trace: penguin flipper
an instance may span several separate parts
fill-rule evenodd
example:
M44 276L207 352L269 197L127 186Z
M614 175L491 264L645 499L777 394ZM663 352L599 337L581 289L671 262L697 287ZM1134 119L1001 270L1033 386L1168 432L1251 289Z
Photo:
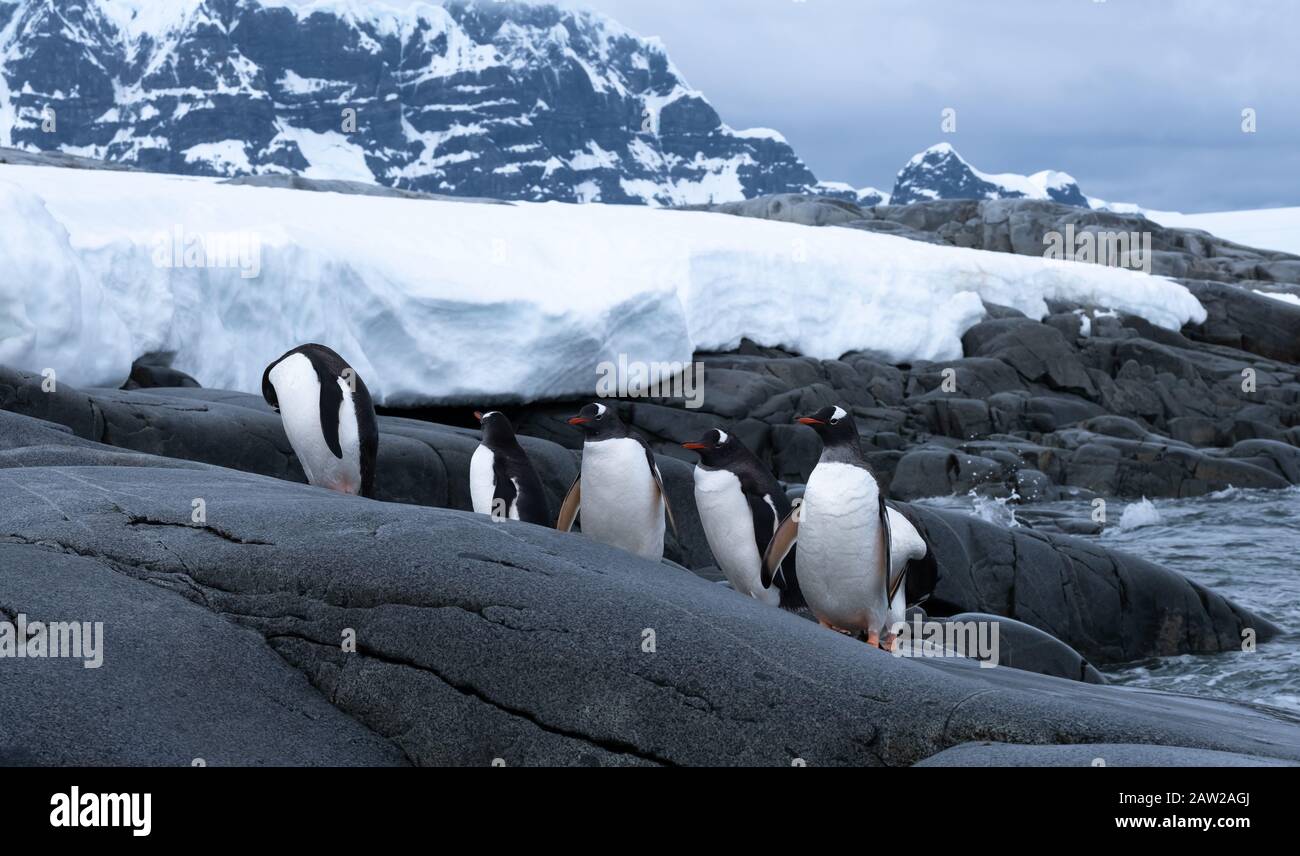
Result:
M518 501L518 491L516 483L510 476L503 456L494 455L493 462L494 489L493 502L493 513L500 507L503 518L508 518L511 507Z
M649 468L664 506L667 519L671 527L674 537L678 537L678 530L663 482L661 474L655 461L654 455L648 444L638 437L636 438L645 451Z
M753 525L756 547L760 557L770 543L780 521L775 503L770 494L760 495L747 489L742 481L742 492L748 504ZM788 587L784 566L778 566L773 577L778 587L785 591Z
M666 516L675 538L679 537L678 530L668 497L667 493L664 487L661 475L657 467L652 462L651 465L653 475L659 494L664 506Z
M575 479L563 501L555 529L566 532L571 531L580 509L581 493L581 475L579 474Z
M341 460L343 456L340 440L339 431L343 393L338 379L331 376L318 377L320 382L319 415L320 423L324 439L329 450L337 458Z
M760 580L764 588L770 588L776 572L797 541L798 531L798 509L796 508L782 520L763 553Z
M889 510L886 504L883 491L879 495L879 513L881 525L881 535L880 542L882 555L880 559L886 582L886 609L893 601L895 596L905 579L907 571L907 562L903 563L897 576L892 576L892 533L889 515Z
M375 498L375 479L379 438L379 432L372 398L360 377L355 377L356 390L352 396L358 424L361 479L362 477L361 496L368 498Z

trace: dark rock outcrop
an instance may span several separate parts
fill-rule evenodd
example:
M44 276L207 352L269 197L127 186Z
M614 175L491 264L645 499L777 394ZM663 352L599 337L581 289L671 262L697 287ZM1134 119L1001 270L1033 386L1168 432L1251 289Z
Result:
M456 511L377 502L216 467L154 468L79 465L80 456L97 450L73 442L62 467L24 466L0 470L0 603L24 614L105 619L106 657L102 674L87 679L79 661L49 664L20 692L3 694L3 755L20 763L264 763L341 763L637 765L904 765L975 740L1021 743L1160 744L1188 759L1199 749L1300 761L1300 727L1268 708L1093 685L961 661L896 658L784 612L767 608L669 565L646 562L577 536ZM47 716L73 699L87 711L70 722ZM228 721L207 715L220 696ZM252 703L262 689L281 704ZM194 499L203 499L205 516L196 522Z
M256 632L174 592L129 576L111 561L12 541L12 518L0 512L0 620L14 623L21 612L29 622L85 622L102 624L98 668L85 668L83 658L6 659L0 710L0 764L79 766L116 765L294 766L389 765L409 763L397 747L333 705ZM122 518L123 533L131 523Z
M705 365L703 407L689 415L693 428L716 424L742 436L786 481L804 481L815 462L818 446L806 432L790 424L794 416L833 403L852 408L869 459L893 497L901 499L969 492L1033 501L1104 494L1125 497L1190 497L1232 487L1274 488L1298 483L1292 450L1300 445L1300 307L1254 293L1257 287L1300 289L1300 257L1241 246L1199 231L1165 228L1138 215L1123 215L1038 199L950 199L862 208L840 200L783 195L706 208L722 213L876 231L960 247L1042 256L1049 233L1150 233L1154 272L1174 275L1205 305L1207 319L1176 332L1107 308L1051 301L1041 321L1004 307L986 306L987 319L964 332L962 359L891 366L872 354L848 353L835 360L816 360L744 342L737 353L696 355ZM648 434L664 454L680 454L663 426L681 424L681 401L625 404L624 418ZM545 405L519 417L528 432L552 437L551 419L569 405ZM1240 447L1247 440L1279 444Z
M1093 542L1064 535L1050 535L1025 527L1001 528L964 514L913 505L900 508L927 541L935 560L925 571L908 573L907 586L908 603L924 600L925 611L932 616L953 616L965 613L988 613L1024 622L1060 641L1095 665L1130 662L1151 653L1160 656L1189 652L1240 651L1246 629L1266 638L1275 637L1279 628L1210 590L1154 563L1105 549ZM1073 677L1082 666L1068 667Z
M1002 616L987 613L969 612L950 616L943 620L954 622L986 622L997 626L999 640L996 665L1097 684L1106 684L1106 678L1076 651L1049 634L1031 625Z
M1228 650L1240 645L1241 628L1252 626L1263 640L1276 632L1272 625L1162 568L1094 545L1020 529L1004 529L965 515L901 505L930 543L935 560L928 573L909 574L908 597L911 603L928 596L927 611L939 616L978 611L1020 620L1050 634L1097 664L1169 654ZM0 426L12 431L19 448L0 454L15 464L57 463L59 443L76 448L79 464L149 466L149 455L167 455L166 466L214 465L296 482L306 481L276 416L259 397L216 390L77 390L62 384L55 393L42 393L38 377L0 369ZM381 416L376 498L392 502L469 510L468 462L478 441L475 432L411 419ZM669 538L666 557L690 569L707 569L715 564L695 511L692 466L682 460L658 458L680 532ZM578 471L573 452L543 439L522 437L555 509ZM978 466L952 453L969 472ZM996 469L1003 463L986 457L983 466Z
M122 389L175 388L194 388L202 386L192 376L171 367L172 354L145 354L134 361L127 382L123 385Z

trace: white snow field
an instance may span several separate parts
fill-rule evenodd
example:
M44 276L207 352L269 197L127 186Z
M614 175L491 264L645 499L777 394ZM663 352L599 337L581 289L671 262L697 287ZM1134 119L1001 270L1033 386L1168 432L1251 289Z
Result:
M357 369L380 404L485 403L593 395L601 361L688 362L695 350L730 349L743 338L831 359L853 349L874 349L896 362L960 357L960 335L983 316L981 298L1043 317L1049 297L1124 310L1171 330L1205 317L1204 309L1185 288L1165 279L1106 267L946 247L834 227L818 228L725 215L598 204L486 204L405 199L226 185L209 178L0 165L0 363L29 370L55 369L60 380L75 385L120 385L134 358L149 351L175 351L175 365L207 386L259 392L262 369L282 352L311 340L334 347ZM232 256L193 267L199 239L215 250L221 237Z
M1300 207L1261 209L1192 214L1158 211L1145 212L1148 218L1166 227L1200 229L1210 232L1218 237L1248 246L1300 255Z

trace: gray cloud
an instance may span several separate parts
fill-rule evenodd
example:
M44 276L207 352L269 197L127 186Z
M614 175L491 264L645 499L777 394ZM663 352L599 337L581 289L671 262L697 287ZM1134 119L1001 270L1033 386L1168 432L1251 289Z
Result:
M933 143L946 139L981 171L1027 173L1050 167L1072 173L1091 196L1189 212L1300 204L1300 66L1295 55L1300 38L1300 5L1289 0L1255 0L1229 3L1212 0L928 0L579 0L644 35L660 36L689 83L703 91L733 127L768 126L783 132L819 178L888 188L907 157ZM1258 111L1258 133L1241 133L1241 111L1248 106ZM957 109L957 134L940 133L940 110Z

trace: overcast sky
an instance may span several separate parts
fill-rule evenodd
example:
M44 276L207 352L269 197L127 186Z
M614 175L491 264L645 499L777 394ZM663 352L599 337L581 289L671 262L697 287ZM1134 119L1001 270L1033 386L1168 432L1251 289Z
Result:
M910 0L572 0L610 15L642 35L661 37L676 65L734 127L769 126L782 132L819 178L890 189L897 171L913 153L945 139L980 171L1030 173L1047 167L1071 173L1089 196L1187 212L1300 205L1300 3L1295 0ZM941 110L956 109L957 133L941 133ZM1241 131L1243 108L1256 110L1257 132Z

